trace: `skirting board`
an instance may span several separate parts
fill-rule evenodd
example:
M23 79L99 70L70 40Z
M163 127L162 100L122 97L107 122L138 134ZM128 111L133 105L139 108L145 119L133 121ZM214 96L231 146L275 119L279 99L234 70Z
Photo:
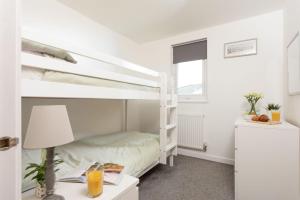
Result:
M205 153L197 151L187 149L179 148L178 149L178 154L181 155L193 157L202 159L216 162L223 163L231 165L234 165L234 159L212 155Z

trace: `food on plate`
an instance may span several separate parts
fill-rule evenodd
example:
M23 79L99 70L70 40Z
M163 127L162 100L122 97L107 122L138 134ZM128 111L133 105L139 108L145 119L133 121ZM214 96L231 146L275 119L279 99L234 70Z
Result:
M261 115L256 115L252 117L252 121L267 122L269 121L269 117L267 115L263 114Z
M259 116L256 115L252 117L252 120L255 121L259 121Z
M259 116L259 121L264 122L268 122L269 121L269 117L266 115L264 114Z

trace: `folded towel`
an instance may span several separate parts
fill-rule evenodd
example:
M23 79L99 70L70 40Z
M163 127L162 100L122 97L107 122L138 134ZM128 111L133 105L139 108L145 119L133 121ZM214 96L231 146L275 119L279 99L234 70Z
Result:
M57 48L45 45L40 43L25 39L23 39L22 42L22 50L24 51L42 55L46 55L64 60L72 63L76 64L77 62L67 51Z

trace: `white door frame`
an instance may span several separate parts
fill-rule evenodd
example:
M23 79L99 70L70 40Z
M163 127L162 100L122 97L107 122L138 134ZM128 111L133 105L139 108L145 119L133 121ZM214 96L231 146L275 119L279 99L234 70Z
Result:
M21 46L20 33L20 16L21 0L1 0L0 3L0 138L7 136L13 138L21 138L21 107L20 84L20 74L21 70L20 61ZM5 151L0 151L0 198L4 200L21 200L21 144Z

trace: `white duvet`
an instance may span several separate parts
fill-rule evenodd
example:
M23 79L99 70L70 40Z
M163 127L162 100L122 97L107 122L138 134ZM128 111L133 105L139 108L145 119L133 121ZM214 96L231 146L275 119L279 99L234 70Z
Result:
M58 178L66 174L75 169L82 168L86 168L90 163L95 161L103 163L111 162L120 164L125 166L124 171L127 174L137 176L151 165L159 160L159 136L154 134L135 132L121 132L123 133L118 133L96 136L81 140L56 148L56 153L58 153L60 158L64 160L63 164L59 166L60 170L57 174ZM39 158L39 151L28 151L24 150L22 158L23 162L23 175L27 163L34 162L38 162ZM32 187L32 182L28 179L23 181L23 191L31 187Z
M125 173L131 175L136 176L144 170L149 166L159 159L159 139L157 135L147 133L133 132L126 132L122 133L118 133L92 137L87 139L85 139L69 144L60 147L55 150L59 155L65 162L67 164L71 166L76 167L85 163L90 163L96 161L101 163L105 163L110 162L117 163L125 166Z

